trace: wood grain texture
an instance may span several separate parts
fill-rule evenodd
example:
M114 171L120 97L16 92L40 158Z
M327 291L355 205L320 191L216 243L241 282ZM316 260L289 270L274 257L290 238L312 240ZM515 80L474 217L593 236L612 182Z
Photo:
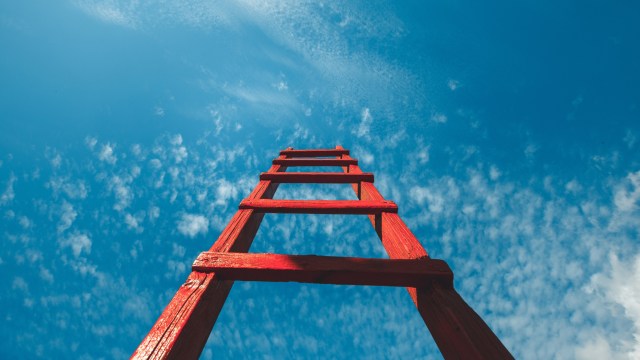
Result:
M284 150L280 152L280 155L291 158L294 157L320 157L335 156L348 155L350 150L344 149L310 149L308 150L302 149L300 150Z
M294 166L340 166L357 165L358 161L355 159L326 159L304 158L299 159L293 158L295 159L277 159L273 160L273 165Z
M240 209L251 209L257 212L274 213L296 213L319 214L374 214L384 212L396 213L398 209L396 204L390 201L333 200L254 200L244 199L239 206Z
M499 339L482 319L464 300L453 287L444 288L435 283L430 286L415 288L415 298L416 305L428 328L445 359L510 359L514 358Z
M453 287L445 288L435 285L423 287L407 287L407 290L445 359L514 359L510 353L489 327L480 317L462 298ZM427 253L425 249L397 214L389 213L383 213L379 215L369 215L370 220L375 228L388 255L393 259L410 259L427 257ZM358 196L363 200L380 200L384 199L372 183L364 183L351 185ZM344 171L354 175L363 172L356 164L348 167L342 167ZM347 154L343 159L350 159Z
M319 283L326 284L368 285L383 286L425 286L433 282L437 282L444 287L452 287L453 275L447 264L443 260L427 259L380 259L327 256L237 253L203 252L198 257L192 267L193 271L204 272L214 272L219 279L225 280Z
M278 183L347 183L370 182L374 182L374 176L370 173L339 173L317 172L289 172L287 173L262 173L260 176L260 180L266 180Z
M208 273L192 272L162 313L147 335L132 355L131 359L197 359L206 343L216 320L233 285L233 281L219 281L214 273ZM238 210L209 251L227 252L229 251L244 252L248 251L264 215L250 210ZM250 195L248 199L272 198L277 188L277 184L267 181L260 181ZM273 165L268 172L286 171L286 167L278 165Z

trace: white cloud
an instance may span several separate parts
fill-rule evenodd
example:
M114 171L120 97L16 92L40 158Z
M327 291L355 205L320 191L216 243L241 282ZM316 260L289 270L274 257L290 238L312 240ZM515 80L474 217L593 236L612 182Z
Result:
M15 194L14 189L13 187L14 183L17 179L13 173L11 173L10 177L7 183L5 190L0 197L0 205L4 205L9 203L15 198Z
M581 192L582 187L579 182L575 179L572 180L566 183L565 188L566 191L573 194L577 194L580 190Z
M152 206L149 208L148 215L149 220L154 221L159 218L160 214L160 208L156 206Z
M625 212L631 211L638 208L638 203L640 200L640 171L628 174L627 179L623 184L619 185L615 193L614 201L618 210Z
M499 169L494 165L493 164L490 168L490 170L489 175L491 180L496 181L501 175L501 173Z
M360 154L360 158L363 164L367 165L372 164L375 158L374 155L368 152L363 152L361 153Z
M282 80L283 81L280 81L276 84L273 85L273 87L277 89L279 91L284 91L288 90L288 86L287 82Z
M86 13L104 22L129 28L136 28L136 22L135 15L131 10L136 7L130 5L127 10L120 2L106 0L100 1L78 0L74 3Z
M24 216L20 216L18 220L20 225L23 229L29 229L33 224L33 223L28 217Z
M44 185L53 191L53 196L58 197L60 193L64 193L69 199L85 199L88 194L88 188L83 180L70 180L64 177L53 177Z
M53 168L59 168L61 164L62 160L62 159L59 153L58 152L50 161L50 162Z
M18 276L14 278L12 285L12 289L16 290L20 290L26 293L28 292L28 283L22 277Z
M97 143L97 139L94 137L89 136L85 137L85 143L88 148L93 151Z
M216 189L216 198L215 203L218 205L227 205L230 200L235 199L238 193L238 190L235 185L225 179L221 179L218 183L218 187Z
M59 234L71 227L77 216L77 212L76 212L71 204L64 200L60 208L60 219L58 223L57 230Z
M40 268L39 275L41 279L50 284L52 284L54 281L54 277L50 270L42 266Z
M633 132L631 130L627 130L624 138L623 139L624 143L627 145L628 149L632 149L635 144L637 139Z
M182 145L183 141L181 134L176 134L169 140L172 145L177 146Z
M128 229L134 230L138 233L141 233L144 229L140 226L139 222L142 221L142 218L137 216L134 217L134 216L128 213L127 213L124 220L126 225Z
M525 149L524 152L526 158L530 160L532 160L538 150L538 146L534 144L528 144Z
M59 240L61 248L65 248L70 247L73 253L74 257L79 257L83 253L90 254L91 250L92 242L90 238L86 234L80 233L74 233L65 238Z
M173 155L174 157L175 163L181 163L188 155L188 153L185 146L180 146L173 149L172 150Z
M441 113L433 113L431 116L430 120L433 122L438 123L446 123L448 119L447 116Z
M411 198L419 204L426 204L431 212L437 213L442 212L444 205L445 201L444 197L428 188L428 187L415 186L411 188L410 193Z
M112 145L109 143L103 145L101 150L98 155L99 160L110 164L113 165L117 162L117 158L114 153Z
M612 344L606 339L601 336L588 340L584 347L577 351L578 357L586 359L591 357L595 354L602 354L608 356L594 358L605 358L636 359L640 358L640 253L626 262L621 262L615 253L610 253L609 259L611 267L609 271L595 274L591 278L587 291L593 294L595 292L611 304L619 305L623 309L625 317L631 321L633 329L633 336L634 342L630 344ZM625 327L621 323L618 327Z
M160 169L162 166L162 162L158 159L154 158L149 161L150 165L155 169Z
M429 154L430 146L427 146L420 149L417 155L417 160L418 160L420 164L425 164L429 162L430 156Z
M361 112L361 119L360 123L358 127L353 133L359 137L368 137L370 132L370 127L372 123L373 119L371 115L370 110L369 108L363 108Z
M209 220L205 216L197 214L182 214L181 218L177 224L178 231L185 236L194 237L200 234L206 234L208 230Z
M128 183L132 180L129 178L122 178L116 175L111 178L107 185L109 191L112 191L116 198L116 202L113 207L116 211L121 211L130 206L131 203L134 197L134 195Z
M603 336L599 335L593 339L590 339L587 343L583 344L576 349L575 354L576 359L583 360L609 359L608 360L622 359L621 357L616 355L612 350L609 344Z
M449 79L447 83L448 88L452 91L453 91L457 90L460 86L460 82L458 80L450 79Z

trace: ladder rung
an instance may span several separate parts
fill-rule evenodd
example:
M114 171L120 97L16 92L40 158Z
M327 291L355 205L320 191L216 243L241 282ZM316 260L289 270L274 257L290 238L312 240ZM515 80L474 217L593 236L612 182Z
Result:
M362 181L367 182L373 182L374 178L372 173L359 173L355 174L351 173L337 173L315 172L283 172L279 173L261 173L260 180L267 180L279 183L357 183Z
M349 155L349 150L345 149L316 149L314 150L286 150L280 151L280 155L284 155L290 157L311 157L332 156Z
M394 202L385 200L380 201L342 200L272 200L268 199L250 200L245 199L240 204L239 209L252 209L259 212L274 213L297 213L320 214L375 214L383 212L397 213L398 207Z
M214 272L219 280L266 281L277 282L296 282L330 284L367 285L388 286L421 287L435 281L452 288L453 278L453 273L444 261L433 259L380 259L322 256L216 252L202 252L192 266L192 271L203 272Z
M273 159L273 165L294 166L339 166L358 165L357 159L314 159L312 158L308 159L305 158L301 159Z

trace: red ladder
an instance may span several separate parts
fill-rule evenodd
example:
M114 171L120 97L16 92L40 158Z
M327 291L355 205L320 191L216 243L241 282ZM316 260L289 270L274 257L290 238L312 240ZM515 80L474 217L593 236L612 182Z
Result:
M396 204L383 198L373 184L373 174L361 172L357 160L349 157L349 151L339 146L333 149L294 150L289 148L280 152L269 171L260 175L260 181L249 197L240 203L239 209L208 252L201 253L195 261L190 274L131 357L137 359L197 359L200 354L235 280L284 282L289 281L313 283L393 286L402 286L406 288L444 357L448 359L512 359L513 357L487 325L453 288L453 272L444 261L430 258L426 251L398 215ZM362 214L368 215L390 259L374 259L322 256L312 256L247 253L265 213ZM279 183L350 183L360 200L272 200ZM342 166L343 173L286 172L287 166Z

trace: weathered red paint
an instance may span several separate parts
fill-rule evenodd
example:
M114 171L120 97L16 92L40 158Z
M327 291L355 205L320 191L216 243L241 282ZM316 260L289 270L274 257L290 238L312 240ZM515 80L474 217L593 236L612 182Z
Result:
M444 261L429 258L426 251L397 214L397 206L383 198L373 184L373 174L362 172L348 150L338 147L334 149L306 150L284 150L268 172L261 174L260 181L248 198L242 202L238 211L209 251L201 254L194 264L193 270L132 356L137 359L196 359L202 350L230 290L234 280L295 281L326 283L407 286L409 293L444 357L448 359L513 359L511 355L483 320L473 311L453 288L453 275ZM344 213L367 213L391 259L368 259L247 253L265 212ZM360 201L284 200L271 200L280 182L317 183L351 183ZM315 166L321 163L328 166L343 166L344 173L283 173L287 166ZM337 159L288 159L292 157L316 157L337 156Z
M356 174L344 173L311 172L310 172L291 172L287 173L260 173L260 180L267 180L279 183L347 183L370 182L374 182L374 177L372 173L363 173L361 172Z
M245 199L239 205L239 209L252 209L257 212L274 213L296 213L319 214L374 214L384 212L388 212L397 213L398 209L397 205L391 201L371 201L349 200L269 200L259 199L255 200Z
M218 281L214 273L206 273L192 272L160 316L147 335L132 355L131 359L197 359L202 351L209 335L233 284L233 281ZM226 252L244 252L248 251L262 219L264 214L255 213L251 210L239 210L234 216L209 251ZM248 198L272 198L277 188L277 184L261 180ZM286 171L286 167L275 165L270 168L269 172Z
M294 158L292 159L273 159L273 165L295 166L340 166L357 165L358 161L355 159L326 159L304 158Z
M192 267L193 271L204 272L213 272L222 280L229 280L314 283L330 284L393 286L405 286L421 287L436 282L444 287L451 287L453 282L453 274L447 264L443 260L429 259L381 259L304 255L203 252L198 257Z
M431 334L445 359L512 359L514 358L489 327L480 317L462 298L453 287L447 289L436 284L420 288L406 287L409 293ZM428 253L398 215L393 213L383 213L379 215L368 215L389 257L393 259L424 258ZM384 199L372 183L352 184L354 190L362 200L380 200ZM361 169L357 166L343 167L343 171L353 174L362 173ZM343 159L350 159L347 154Z

